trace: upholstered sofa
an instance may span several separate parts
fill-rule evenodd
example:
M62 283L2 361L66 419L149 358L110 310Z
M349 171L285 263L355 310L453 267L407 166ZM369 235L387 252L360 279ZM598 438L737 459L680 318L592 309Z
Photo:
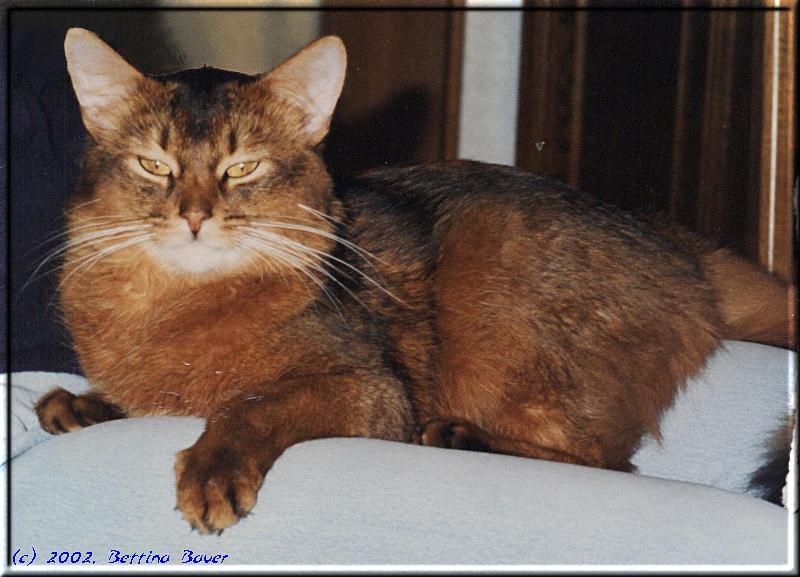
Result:
M635 457L637 475L507 456L430 448L368 439L324 439L298 444L284 453L267 476L253 513L219 536L193 533L174 507L173 459L176 452L192 444L203 429L202 419L175 417L139 418L108 422L62 436L50 436L41 429L31 408L37 397L55 385L77 392L88 387L83 377L60 373L26 372L11 374L12 441L11 480L11 545L19 560L36 548L35 565L68 567L75 559L96 564L156 564L164 560L175 566L185 561L202 566L358 566L520 566L615 565L704 566L759 565L778 570L792 567L796 502L791 491L783 491L789 510L747 494L748 475L759 466L764 443L785 414L795 378L796 354L772 347L728 341L663 418L663 443L647 438Z

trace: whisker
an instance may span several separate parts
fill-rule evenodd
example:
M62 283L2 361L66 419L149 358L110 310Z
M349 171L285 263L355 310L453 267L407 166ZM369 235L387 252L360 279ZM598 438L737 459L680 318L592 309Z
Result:
M37 273L48 263L72 249L82 249L98 242L103 242L131 236L130 232L138 235L138 231L149 228L152 225L138 225L136 226L128 226L116 227L107 230L85 233L73 239L70 239L62 245L53 250L48 253L34 270L21 288L20 292L24 291L37 277Z
M134 257L141 255L148 246L144 243L154 236L150 233L139 236L95 252L85 256L77 262L77 266L61 280L49 302L49 306L53 305L53 300L59 293L62 287L70 277L80 271L81 276L87 272L103 258L120 250L134 246L139 243L143 244L142 250L136 253Z
M329 272L317 264L309 257L304 255L300 252L288 248L284 245L280 250L291 255L293 257L303 263L305 268L310 268L318 272L338 285L343 289L356 301L369 311L369 309L363 301L345 285ZM272 245L268 245L275 249Z
M98 228L110 225L120 225L125 224L124 222L114 221L106 219L106 222L102 222L92 223L69 227L65 230L55 234L49 237L24 253L26 255L45 245L71 233L89 228ZM138 222L138 219L131 219L130 223Z
M347 224L342 220L317 210L301 203L298 203L297 206L313 215L323 219L329 222L347 227Z
M331 302L344 322L344 318L340 308L336 303L342 304L324 283L310 272L307 268L311 268L326 276L338 284L353 296L353 298L365 306L357 297L329 273L320 267L316 265L309 259L291 250L280 248L271 244L246 235L245 239L249 241L254 245L263 249L266 254L289 265L292 270L297 270L303 273L317 285Z
M384 264L389 264L381 258L338 235L319 229L303 225L298 225L285 223L258 221L251 221L250 226L259 226L267 228L272 228L301 231L320 236L330 239L355 252L364 258L369 262L369 259L374 259Z
M105 257L118 251L143 242L152 238L152 234L148 233L143 235L139 234L122 242L113 245L94 252L81 259L76 263L69 263L76 267L63 278L56 289L57 293L71 276L83 269L84 274L95 264Z
M330 255L324 251L321 251L292 240L285 236L247 227L241 226L239 228L248 232L252 235L265 240L271 240L283 245L292 247L303 253L308 253L321 257L319 261L325 263L324 258ZM337 267L329 265L335 270L351 280L354 280L351 276Z
M285 283L284 269L276 266L274 262L264 257L259 249L245 243L246 239L241 239L238 243L244 248L256 256L256 257L267 265L270 271L277 271ZM301 282L308 293L313 295L305 280L294 264L282 259L271 251L265 251L274 259L289 265L288 268ZM262 272L262 279L263 277L263 270Z
M273 258L288 265L290 270L298 276L307 291L311 291L303 279L303 274L317 285L334 308L344 324L348 324L342 313L340 306L341 302L324 284L301 264L296 262L291 256L287 256L271 247L267 247L267 253Z
M237 240L237 245L241 246L251 253L256 255L267 267L269 271L278 274L285 283L286 281L284 270L280 267L276 266L276 264L263 256L260 251L244 242L247 239L240 239ZM262 272L261 270L263 279L263 269Z
M90 204L96 203L97 202L102 199L98 198L95 198L95 199L82 203L64 212L65 215L69 214L73 212Z
M338 267L328 261L332 260L345 266L361 276L385 294L391 298L402 304L407 305L403 300L398 297L377 281L360 269L351 264L328 253L305 245L278 234L262 231L248 227L240 226L240 228L265 239L271 240L291 246L302 252L309 252L320 256L322 260L325 264L351 280L354 278Z

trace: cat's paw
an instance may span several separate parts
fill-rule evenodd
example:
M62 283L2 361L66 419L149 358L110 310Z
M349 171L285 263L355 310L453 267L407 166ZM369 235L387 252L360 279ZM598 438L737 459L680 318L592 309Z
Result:
M177 502L176 508L182 512L185 520L195 529L202 533L220 532L248 514L256 503L258 492L264 479L254 459L238 455L234 451L223 448L205 450L199 442L193 446L178 453L175 462L174 469L176 478Z
M485 439L485 433L477 426L467 421L451 419L434 419L424 424L417 433L417 443L427 446L457 449L480 451L486 450L487 446Z
M61 434L73 431L98 423L122 417L122 412L116 407L106 402L94 395L75 395L64 389L58 388L49 392L38 401L34 408L43 429L52 434Z

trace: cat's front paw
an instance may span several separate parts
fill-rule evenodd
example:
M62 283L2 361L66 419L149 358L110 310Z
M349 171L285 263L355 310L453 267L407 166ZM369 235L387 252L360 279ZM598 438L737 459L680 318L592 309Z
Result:
M488 444L485 437L485 433L477 426L467 421L451 419L434 419L424 424L419 430L416 437L418 443L427 446L478 451L483 451L487 449Z
M260 471L254 459L223 447L210 449L204 447L200 441L193 446L178 453L174 467L176 477L177 499L176 507L193 528L203 533L221 532L248 514L256 503L258 492L263 482L264 476Z
M110 420L120 418L125 415L119 408L104 401L94 394L82 395L75 395L62 388L58 388L49 392L38 401L34 408L43 429L52 434L61 434L77 430L91 425Z

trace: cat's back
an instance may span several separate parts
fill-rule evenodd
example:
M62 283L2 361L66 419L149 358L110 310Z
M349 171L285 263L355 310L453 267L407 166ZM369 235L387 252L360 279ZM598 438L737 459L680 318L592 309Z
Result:
M564 440L570 427L558 406L573 404L574 414L593 415L585 424L586 444L602 437L608 454L596 456L599 462L624 464L643 430L657 431L659 412L672 401L676 385L694 372L717 345L720 324L713 293L696 259L658 231L619 210L558 182L511 168L470 162L450 162L431 165L374 171L354 180L342 195L354 223L355 241L386 256L397 267L396 255L426 264L439 348L434 364L441 387L430 404L440 413L479 420L513 438L527 434L522 430L508 430L509 414L522 412L535 423L549 423L534 439L538 444L571 446ZM490 393L503 387L503 401Z
M407 269L410 263L430 277L434 301L464 308L472 298L482 312L490 301L496 309L513 309L525 315L534 310L544 332L564 329L591 339L599 329L619 341L639 339L641 327L662 325L676 334L694 330L714 335L718 321L714 291L706 281L698 259L660 231L622 211L557 181L508 167L465 161L375 170L354 180L342 193L350 214L354 242L387 259L387 271Z
M350 212L353 222L361 224L356 232L370 236L370 232L380 230L380 243L423 244L441 248L449 236L463 237L467 230L482 231L490 238L494 237L506 247L528 239L527 247L536 253L550 249L565 259L584 250L601 261L614 252L614 262L624 262L626 268L647 256L647 269L662 263L674 273L698 276L700 271L694 257L683 252L681 246L655 228L625 212L594 197L552 179L506 166L469 161L446 161L438 163L399 168L383 168L370 171L341 186L339 192Z

